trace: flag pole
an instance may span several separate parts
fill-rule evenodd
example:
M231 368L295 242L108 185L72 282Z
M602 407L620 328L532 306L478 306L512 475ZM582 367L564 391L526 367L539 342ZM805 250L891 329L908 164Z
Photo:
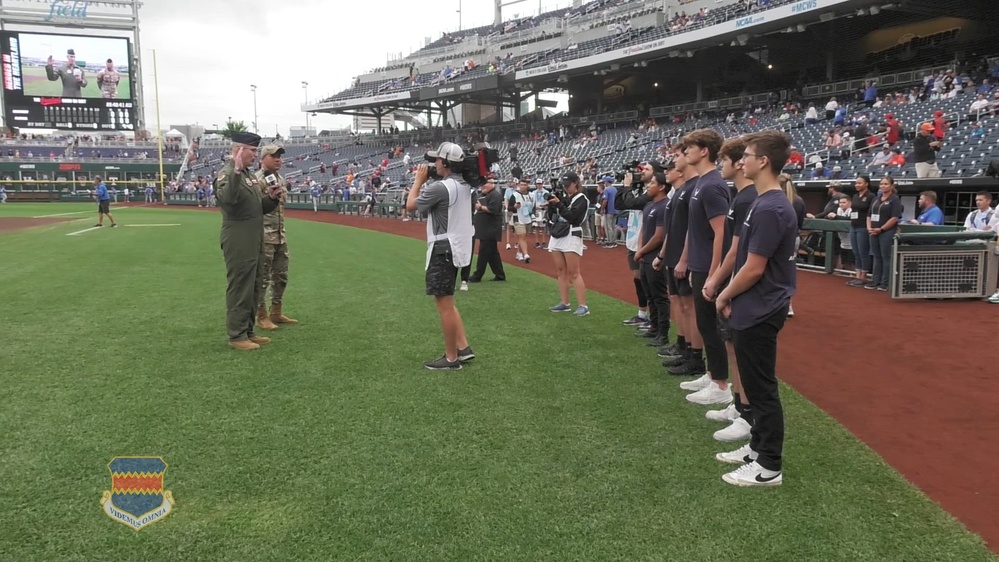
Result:
M158 154L159 168L159 177L158 181L160 189L161 202L166 206L167 202L165 197L164 178L163 145L162 130L160 119L160 100L158 86L158 79L156 50L152 49L153 60L154 88L156 99L156 117Z

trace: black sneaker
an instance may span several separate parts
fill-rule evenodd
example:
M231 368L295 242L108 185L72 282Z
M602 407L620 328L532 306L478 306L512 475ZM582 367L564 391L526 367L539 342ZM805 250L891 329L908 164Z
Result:
M874 290L878 289L878 285L874 283L869 283L863 286L863 287L868 290Z
M104 225L100 224L96 224L95 223L94 228L101 227Z
M460 370L462 367L460 360L448 361L445 354L438 359L424 362L425 367L430 370Z
M650 338L654 339L659 337L659 334L654 331L651 330L647 331L640 331L635 334L635 337L644 338Z
M690 358L679 365L668 368L668 372L672 375L679 376L700 376L706 374L706 368L704 362L701 358Z
M664 358L669 357L675 357L683 355L683 351L677 343L673 343L658 350L657 355Z
M111 226L113 228L117 227L117 224L116 223L112 223Z
M475 358L474 352L470 346L466 347L457 351L458 359L459 362L462 363L469 361Z
M664 346L668 344L668 339L660 336L653 339L647 343L648 346L653 347L659 348Z
M665 358L662 362L662 366L667 368L676 367L683 364L688 359L685 354L672 357Z
M489 280L492 282L505 282L506 280L506 278L504 277L500 277L496 276Z

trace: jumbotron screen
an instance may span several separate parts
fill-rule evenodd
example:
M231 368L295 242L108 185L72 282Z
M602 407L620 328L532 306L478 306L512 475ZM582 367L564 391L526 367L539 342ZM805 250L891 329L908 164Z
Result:
M7 127L22 129L34 128L106 131L135 130L135 101L132 88L131 47L128 38L87 36L1 31L0 36L0 52L4 80L3 99Z

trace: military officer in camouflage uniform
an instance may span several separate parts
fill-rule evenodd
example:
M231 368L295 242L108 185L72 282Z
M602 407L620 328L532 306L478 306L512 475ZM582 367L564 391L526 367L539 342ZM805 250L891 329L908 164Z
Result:
M264 234L264 242L261 257L261 267L262 273L258 289L257 316L257 325L263 329L272 330L278 329L278 324L297 324L296 320L283 315L282 308L283 297L288 281L289 254L288 250L284 211L288 189L286 179L278 173L283 164L282 157L285 152L284 148L276 145L267 145L261 149L261 169L254 175L264 191L275 186L281 188L277 208L263 216ZM268 285L271 290L271 310L269 315L265 301Z
M266 194L249 168L255 160L261 136L250 133L232 133L232 159L226 163L215 179L215 189L222 216L220 242L227 273L226 305L227 309L227 330L230 347L240 350L254 350L272 340L254 335L254 311L258 298L259 266L263 243L263 215L277 208L280 195L280 187L267 188Z

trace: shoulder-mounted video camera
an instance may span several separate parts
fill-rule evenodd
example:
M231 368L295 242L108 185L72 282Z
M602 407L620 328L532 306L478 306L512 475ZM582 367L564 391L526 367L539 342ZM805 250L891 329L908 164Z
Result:
M453 143L444 142L436 151L428 151L425 155L425 159L431 163L435 163L437 158L441 158L445 166L455 174L460 175L465 182L473 188L478 188L485 184L490 174L490 169L492 165L500 160L498 151L485 143L479 143L473 146L471 150L465 150ZM429 169L431 179L436 180L442 179L436 172L436 168L432 165Z

